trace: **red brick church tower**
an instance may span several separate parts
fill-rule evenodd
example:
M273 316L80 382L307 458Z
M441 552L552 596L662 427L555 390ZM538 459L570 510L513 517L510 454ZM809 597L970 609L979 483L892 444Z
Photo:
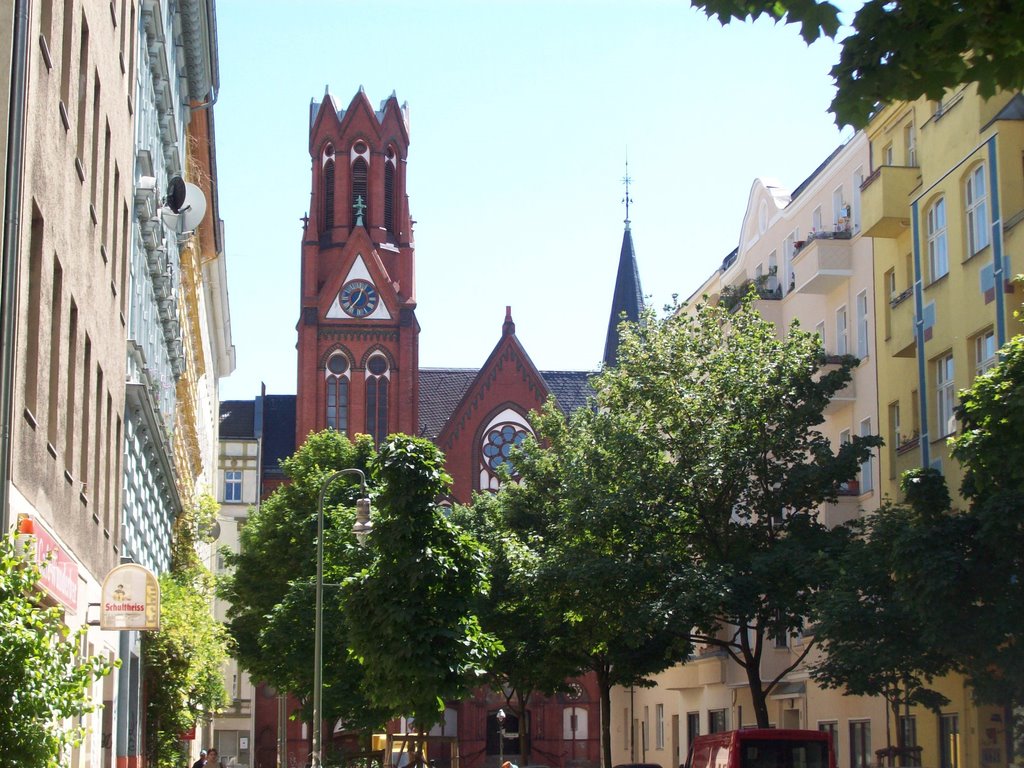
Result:
M327 91L321 103L311 102L309 150L312 161L311 209L304 219L301 274L301 309L298 325L298 364L295 443L299 446L310 432L330 427L350 434L367 433L378 442L392 432L416 433L418 424L418 323L416 318L414 247L406 188L406 164L409 140L407 107L400 106L394 94L375 111L361 87L346 109L341 110Z

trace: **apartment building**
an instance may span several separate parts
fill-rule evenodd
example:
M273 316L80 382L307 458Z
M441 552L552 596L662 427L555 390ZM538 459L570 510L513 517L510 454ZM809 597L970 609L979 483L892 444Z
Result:
M2 407L11 435L4 457L4 527L34 533L38 547L56 557L43 579L44 600L63 607L69 628L89 627L82 651L121 660L120 670L96 683L92 696L104 706L86 719L88 738L70 755L70 766L131 766L144 764L144 665L140 632L106 630L96 626L103 579L114 567L131 561L158 573L167 569L173 520L203 487L211 488L216 469L217 380L233 369L222 232L217 210L212 106L217 85L213 0L15 0L11 38L1 38L13 64L4 72L4 97L15 117L4 187L13 225L3 231L5 273L13 277L4 293L3 346L14 354L4 371L11 390ZM182 217L169 200L171 181L187 182L192 215Z
M1021 304L1020 288L1011 281L1024 266L1024 174L1024 95L1005 91L985 101L972 85L949 92L942 101L920 100L890 104L875 114L866 131L871 147L871 171L863 186L863 228L875 243L875 299L878 310L878 399L884 447L880 459L883 492L897 499L899 475L914 467L933 467L944 474L955 504L962 477L959 465L948 456L947 439L957 430L954 412L958 393L996 361L996 349L1023 329L1014 312ZM944 767L1005 765L1005 716L997 709L975 706L961 678L950 677L939 688L951 700L941 713L915 712L907 725L922 748L924 764Z
M690 305L703 300L732 307L753 287L757 294L756 309L784 335L793 321L821 336L826 355L852 354L861 359L848 386L836 394L827 409L820 430L837 446L852 436L877 434L875 299L873 288L872 241L863 234L861 186L870 169L868 137L860 132L826 159L808 179L791 192L772 179L754 180L740 227L738 246L688 299ZM690 743L697 734L754 726L756 722L744 671L720 650L700 647L693 658L656 676L654 688L616 689L612 696L613 758L615 762L648 762L671 768L684 761ZM874 765L874 749L884 745L886 722L885 702L822 689L811 680L803 664L785 676L769 697L770 718L774 727L822 729L832 731L841 767ZM878 507L881 501L878 456L871 457L841 493L836 503L823 505L819 519L832 527ZM804 637L777 638L764 654L762 677L768 681L790 666L805 649Z

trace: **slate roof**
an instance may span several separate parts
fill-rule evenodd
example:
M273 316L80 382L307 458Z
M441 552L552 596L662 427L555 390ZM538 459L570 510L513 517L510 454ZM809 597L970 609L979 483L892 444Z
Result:
M479 373L479 369L449 368L421 368L419 372L419 418L420 424L419 435L432 440L436 438L469 387Z
M588 399L594 395L594 391L590 384L591 377L595 375L595 372L582 371L542 371L541 373L549 389L555 397L558 404L562 411L568 414L588 404Z
M296 395L268 395L263 397L263 430L264 438L262 463L264 475L282 475L279 465L280 460L289 456L295 451L296 409Z
M466 392L481 371L477 369L453 368L420 368L419 408L420 435L433 440L438 436ZM593 391L588 382L595 372L581 371L540 371L550 392L555 396L560 408L567 414L586 404Z
M229 400L220 403L220 423L219 432L221 438L236 439L255 439L254 422L254 400Z

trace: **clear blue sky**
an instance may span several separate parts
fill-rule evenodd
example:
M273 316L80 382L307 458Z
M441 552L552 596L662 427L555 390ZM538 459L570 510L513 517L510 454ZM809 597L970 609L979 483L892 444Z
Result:
M322 99L326 84L344 108L361 85L375 106L395 91L411 112L408 188L415 229L421 366L479 367L499 339L506 304L511 305L519 339L542 370L595 370L602 356L624 219L622 177L628 147L632 229L643 289L654 307L694 291L736 245L751 183L758 177L774 177L792 190L845 138L826 111L834 93L828 71L838 57L838 46L826 41L807 48L794 26L737 22L723 28L681 0L406 0L289 0L217 0L221 90L215 113L221 215L225 224L232 335L237 352L237 370L220 384L222 399L252 398L264 381L271 394L295 393L295 329L299 304L300 218L309 208L308 118L310 98Z

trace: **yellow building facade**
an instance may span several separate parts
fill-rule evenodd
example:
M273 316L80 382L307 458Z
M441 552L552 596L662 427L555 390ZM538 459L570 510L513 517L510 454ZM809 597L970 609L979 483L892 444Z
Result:
M949 455L947 442L957 429L954 411L958 393L996 362L996 350L1023 329L1013 313L1021 304L1021 289L1012 280L1024 267L1024 173L1024 96L1008 91L985 101L972 85L950 92L940 103L924 99L887 105L874 116L866 131L870 142L872 171L862 187L863 231L874 239L875 304L878 309L878 404L885 446L880 457L883 490L890 498L899 499L899 476L908 469L930 466L943 472L956 506L963 472ZM1005 765L1006 716L996 708L975 707L961 679L949 678L938 687L951 701L939 715L924 711L914 713L917 743L923 747L923 764L946 768Z
M760 295L755 307L783 332L792 320L822 335L826 354L850 353L862 358L851 383L828 408L822 432L838 443L848 434L880 434L886 442L837 504L821 509L821 520L832 526L877 509L885 497L899 499L898 477L909 468L928 466L942 470L955 500L963 474L945 444L955 430L957 393L996 361L997 348L1024 329L1014 315L1023 297L1011 279L1024 269L1024 95L1006 92L984 101L971 86L950 93L941 103L926 100L888 105L792 193L769 180L758 179L752 186L737 248L691 296L690 301L732 302L752 284ZM952 676L934 684L950 701L939 713L918 708L896 721L881 700L819 688L802 665L788 673L768 698L773 727L822 729L833 732L839 768L876 766L876 751L896 742L899 728L922 750L922 765L932 768L1006 767L1006 715L999 708L975 706L963 678ZM754 725L744 671L713 648L698 649L692 658L654 677L655 687L613 690L611 710L613 761L651 763L673 768L684 761L694 735ZM769 681L801 652L806 638L790 638L765 653L761 677Z

